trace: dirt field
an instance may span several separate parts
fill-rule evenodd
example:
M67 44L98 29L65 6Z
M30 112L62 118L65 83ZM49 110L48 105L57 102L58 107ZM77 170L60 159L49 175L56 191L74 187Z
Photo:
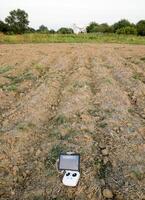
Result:
M26 44L24 45L0 45L0 157L1 161L0 166L0 200L7 200L102 200L106 199L123 200L145 200L145 46L104 44ZM81 178L77 188L68 188L62 185L61 181L62 175L57 172L56 167L56 161L60 152L65 152L68 151L74 151L81 154Z

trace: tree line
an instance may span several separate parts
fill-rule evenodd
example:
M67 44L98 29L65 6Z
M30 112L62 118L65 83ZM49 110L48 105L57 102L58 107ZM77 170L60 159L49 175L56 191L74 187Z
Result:
M63 27L56 31L54 29L50 29L50 31L45 25L41 25L37 30L29 26L28 14L23 10L19 9L11 11L10 10L9 16L6 17L4 21L0 20L0 32L2 32L6 34L14 34L33 33L37 32L42 33L46 33L53 34L57 33L64 34L73 34L74 32L75 31L71 28ZM145 20L141 20L137 23L136 24L132 23L125 19L123 19L117 22L112 25L109 25L106 23L99 24L95 22L91 22L86 28L86 32L89 33L112 33L130 35L130 34L133 35L145 36Z

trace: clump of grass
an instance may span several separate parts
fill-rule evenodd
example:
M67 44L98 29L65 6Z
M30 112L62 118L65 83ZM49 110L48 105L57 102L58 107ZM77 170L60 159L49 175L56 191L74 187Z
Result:
M49 136L50 138L57 139L61 139L61 135L60 131L56 128L52 128L50 131Z
M99 125L99 127L104 128L108 125L106 122L101 122Z
M33 200L44 200L45 198L41 195L37 195L39 196L35 196L34 195Z
M46 159L44 164L45 164L46 169L48 169L48 175L50 175L50 176L54 174L55 174L56 169L55 168L55 164L57 160L59 157L60 153L64 152L65 151L65 147L59 144L55 145L54 145L49 153L47 158Z
M69 142L73 142L74 141L74 137L79 134L82 134L77 131L72 129L71 130L67 132L69 133L64 136L60 138L63 140L67 140Z
M8 91L17 91L17 85L14 83L13 83L6 85L2 86L2 89Z
M112 80L110 79L105 79L106 83L112 84Z
M35 128L35 124L31 123L26 124L28 123L19 123L17 126L18 129L21 130L28 130L30 127L30 129Z
M98 171L98 175L100 179L104 179L108 177L106 176L110 176L108 175L110 174L112 170L112 166L110 162L109 162L106 164L104 164L102 160L98 159L95 159L94 161L94 165L97 169Z
M18 76L4 76L9 79L10 79L10 83L3 85L0 86L4 91L17 91L17 90L19 83L23 82L25 80L35 80L35 79L34 75L30 72L27 71Z
M30 72L27 71L21 74L22 75L14 76L7 76L6 78L10 79L12 82L13 83L15 83L16 84L21 82L25 80L35 80L35 79L34 75Z
M0 68L0 74L2 74L7 72L12 68L9 66L3 66L1 67Z
M88 112L90 115L95 117L99 115L97 114L101 111L100 110L99 108L92 108L94 109L89 109Z
M145 77L142 73L138 73L136 72L133 76L133 77L135 80L139 80L143 82L145 85Z
M134 79L139 80L141 79L141 74L136 72L133 76Z
M138 170L134 170L135 171L132 171L133 174L139 181L143 180L144 176L145 175Z
M145 57L143 57L139 59L142 61L145 61Z
M73 86L73 88L76 88L74 89L85 87L83 86L87 84L84 83L78 82L75 82Z
M40 64L36 64L34 67L41 75L45 73L45 70L46 68Z
M133 113L135 111L131 108L129 108L128 111L129 113Z
M58 125L64 124L68 121L67 118L63 115L59 115L56 119L57 126Z
M114 66L107 64L102 65L108 69L110 69L114 68Z

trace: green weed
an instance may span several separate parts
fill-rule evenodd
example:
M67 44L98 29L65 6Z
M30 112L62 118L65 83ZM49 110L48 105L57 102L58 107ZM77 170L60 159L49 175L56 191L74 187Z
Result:
M135 80L139 80L143 82L145 81L144 79L145 79L142 73L135 72L135 75L134 73L133 77Z
M48 175L51 176L55 174L56 172L55 164L57 160L59 157L60 153L64 152L65 151L65 147L59 144L58 145L54 145L49 153L47 158L46 159L44 163L46 168L47 170L48 168Z
M139 170L136 170L132 171L133 175L140 181L144 179L144 177L145 177L143 173L142 174Z
M59 125L66 123L68 121L66 117L63 115L61 115L57 117L56 120L56 124Z
M5 91L17 91L17 90L19 83L23 82L25 80L36 80L36 76L35 78L34 75L30 72L27 71L17 76L4 76L10 80L10 83L3 85L0 86L0 88L1 88Z
M106 83L112 84L112 80L110 79L105 79Z
M34 195L33 200L44 200L45 198L41 195L37 195L39 196L35 196Z
M144 61L145 61L145 57L143 57L139 60Z
M105 122L101 122L99 125L100 128L105 128L108 124Z
M17 91L17 84L13 83L10 84L2 86L2 89L8 91Z
M15 84L20 83L25 80L35 80L35 79L34 75L30 72L27 71L17 76L6 76L6 78L10 79L12 82L13 83Z
M129 113L133 113L135 111L131 108L129 108L128 111Z
M89 42L102 43L123 43L130 44L145 44L145 38L143 37L132 35L126 35L108 34L99 34L95 33L85 34L64 34L66 35L60 34L49 34L31 33L26 33L28 34L18 35L3 35L5 34L0 35L0 43L6 43L10 44L15 43L85 43Z
M137 73L136 72L133 76L134 79L139 80L140 80L140 75Z
M1 67L0 68L0 74L2 74L7 72L12 69L11 68L10 66L3 66Z
M95 117L98 116L98 115L100 111L100 109L96 107L97 108L89 109L88 112L90 115Z

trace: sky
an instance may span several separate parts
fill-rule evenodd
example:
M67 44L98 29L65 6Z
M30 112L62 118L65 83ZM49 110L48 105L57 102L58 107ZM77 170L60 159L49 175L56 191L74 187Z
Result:
M145 19L145 0L0 0L0 20L4 20L8 15L11 10L19 8L26 11L29 15L30 26L34 28L38 28L42 24L46 25L50 29L52 28L56 30L61 27L73 27L73 24L77 24L79 27L83 27L87 25L91 22L94 21L98 23L102 23L107 22L108 24L112 24L115 22L125 18L134 23L137 23L140 19Z

